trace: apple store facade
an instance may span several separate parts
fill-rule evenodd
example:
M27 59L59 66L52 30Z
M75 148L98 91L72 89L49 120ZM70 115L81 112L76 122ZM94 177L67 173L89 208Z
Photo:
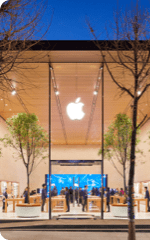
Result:
M11 71L9 77L17 83L20 77L23 82L27 81L28 88L19 92L19 102L17 96L14 97L10 107L8 102L4 103L3 98L0 102L1 113L0 126L0 134L2 138L8 132L5 120L20 112L35 113L39 119L39 123L47 132L49 136L49 146L47 149L47 157L43 160L38 159L36 167L30 176L30 204L41 204L42 185L46 184L46 198L43 211L37 216L29 216L35 219L99 219L119 219L123 217L127 220L127 203L124 202L124 185L123 168L116 156L109 159L104 156L105 135L108 131L117 114L122 113L131 118L132 104L130 95L122 94L114 82L110 73L122 84L131 85L131 77L129 81L129 72L120 67L116 60L117 54L112 41L108 42L100 40L97 46L93 41L42 41L23 54L21 59L17 60L16 64L20 64L20 68L16 71ZM4 211L0 211L0 219L17 219L22 217L16 210L19 204L24 203L24 191L27 185L26 170L21 159L16 161L13 157L14 152L10 147L9 150L2 146L2 152L3 156L1 160L0 175L0 188L1 204L3 207L3 195L7 187L8 198L5 205ZM144 153L144 157L140 155L135 168L134 187L137 204L135 211L135 218L139 219L150 218L150 214L147 211L147 203L145 199L145 185L150 190L149 170L150 164L148 160L149 144L146 140L150 129L150 121L148 117L146 122L141 126L141 130L138 136L140 141L139 147ZM150 100L148 96L149 91L140 102L140 108L138 111L138 121L140 122L145 114L149 115L149 108ZM128 183L129 165L127 161L126 170L126 187ZM125 209L117 211L119 203ZM126 51L125 47L122 51Z

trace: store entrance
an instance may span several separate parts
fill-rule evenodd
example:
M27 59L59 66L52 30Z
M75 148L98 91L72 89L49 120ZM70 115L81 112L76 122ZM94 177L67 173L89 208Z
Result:
M52 218L60 219L73 218L77 218L82 219L100 217L101 215L101 197L102 178L100 172L101 164L101 160L51 160L52 169L57 169L57 173L55 174L56 171L52 170L51 179L51 183L49 180L49 174L46 175L47 196L49 199L49 189L51 189L50 199L51 203L51 210ZM103 185L106 189L107 185L107 175L103 175ZM95 174L94 172L95 167L99 168L99 174ZM91 171L91 173L88 172L89 168ZM83 175L81 172L84 170ZM51 184L51 188L49 187Z

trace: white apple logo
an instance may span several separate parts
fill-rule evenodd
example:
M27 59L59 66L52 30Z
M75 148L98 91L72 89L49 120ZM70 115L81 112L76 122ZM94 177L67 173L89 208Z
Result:
M84 117L85 113L82 111L82 107L85 105L81 102L79 102L81 98L80 97L76 99L74 104L73 102L68 104L66 109L67 111L67 113L70 119L73 120L80 120Z

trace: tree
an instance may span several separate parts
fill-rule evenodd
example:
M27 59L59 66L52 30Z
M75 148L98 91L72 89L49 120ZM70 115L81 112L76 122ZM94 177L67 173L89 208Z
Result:
M141 10L137 3L133 9L130 9L124 13L118 11L116 15L115 21L115 25L113 29L114 33L114 41L105 42L105 46L100 46L102 45L98 42L94 31L90 24L88 23L90 30L94 37L95 42L99 49L102 57L102 60L106 68L109 73L112 80L117 86L121 91L121 95L125 93L131 97L132 101L132 132L131 139L130 162L129 170L128 193L128 201L129 231L128 240L136 240L135 229L133 193L134 175L135 171L136 149L136 141L137 131L138 127L142 125L146 119L147 115L145 115L141 121L137 123L138 109L139 103L143 96L150 86L150 82L148 78L150 75L150 68L149 64L150 56L150 31L149 33L150 21L149 14L148 10ZM110 56L109 57L109 62L115 63L117 67L120 67L128 76L128 81L124 81L120 82L120 76L115 76L116 68L113 68L111 63L108 63L106 57ZM115 50L115 55L114 53L111 49ZM107 56L105 56L107 52ZM112 28L111 31L112 34Z
M38 0L10 0L3 3L0 9L0 71L0 96L5 99L9 99L9 94L15 89L17 90L17 94L24 89L28 87L35 86L29 82L27 78L23 77L23 74L20 74L20 78L18 83L15 79L12 79L9 73L12 71L16 73L22 68L25 68L25 65L21 67L21 63L25 63L28 58L32 57L27 55L27 51L36 45L45 35L48 31L50 26L53 14L49 14L51 10L49 9L47 0L40 0L40 4ZM43 21L43 17L46 17L46 11L49 11L48 18Z
M120 113L116 115L115 119L112 123L108 128L108 130L104 136L104 151L105 157L109 160L110 160L114 167L117 171L123 178L123 183L125 191L126 189L126 168L127 168L126 164L130 159L130 153L131 147L130 142L131 144L132 126L132 122L130 118L125 114ZM123 168L123 172L120 172L114 161L116 159L121 164ZM98 154L102 154L102 150L100 149ZM140 140L136 139L136 143L140 142L138 141ZM142 153L143 152L138 149L138 152Z
M8 118L6 122L7 124L10 135L5 135L4 138L0 139L4 144L5 147L9 146L13 148L17 154L17 157L21 159L23 163L26 168L27 179L28 193L28 200L29 198L29 194L30 176L34 169L38 166L41 161L47 157L48 139L48 135L40 125L38 125L38 119L36 115L34 114L18 113L18 114L10 118Z

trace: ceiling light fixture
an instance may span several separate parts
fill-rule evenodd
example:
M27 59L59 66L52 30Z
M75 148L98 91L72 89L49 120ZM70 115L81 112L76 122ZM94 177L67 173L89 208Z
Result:
M2 98L1 100L3 100Z
M95 95L99 94L97 93L99 92L95 90L93 93Z
M137 90L137 94L140 95L141 93L140 89L138 92Z
M16 90L12 90L11 94L14 95L16 94Z
M55 92L56 95L59 95L59 91L57 89Z

